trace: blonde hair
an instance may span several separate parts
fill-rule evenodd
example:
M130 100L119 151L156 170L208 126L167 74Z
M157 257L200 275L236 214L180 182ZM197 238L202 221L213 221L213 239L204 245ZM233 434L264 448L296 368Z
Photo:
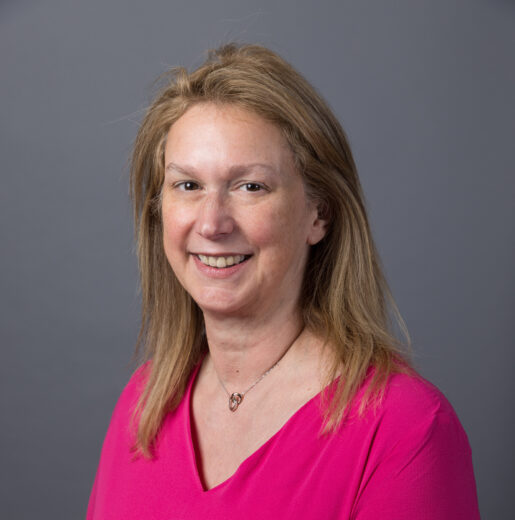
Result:
M369 368L374 367L374 374L360 409L362 411L371 396L381 396L389 374L406 366L400 354L400 344L391 331L390 312L405 333L405 327L387 287L372 238L364 204L364 199L353 158L343 130L328 106L305 79L277 54L261 46L228 44L210 52L206 62L190 74L183 68L172 69L165 86L150 106L139 130L134 146L131 169L131 193L133 198L142 294L142 322L138 344L143 347L145 359L151 359L147 383L137 406L135 417L138 421L136 448L148 457L165 415L179 404L193 369L207 348L201 311L176 278L164 254L160 208L160 197L164 176L164 145L169 128L195 103L231 104L250 111L277 125L289 143L299 172L303 178L308 196L317 202L320 212L329 223L326 237L311 248L304 279L300 303L305 326L323 338L332 350L333 362L327 382L339 375L335 391L324 403L325 431L335 429L344 417Z

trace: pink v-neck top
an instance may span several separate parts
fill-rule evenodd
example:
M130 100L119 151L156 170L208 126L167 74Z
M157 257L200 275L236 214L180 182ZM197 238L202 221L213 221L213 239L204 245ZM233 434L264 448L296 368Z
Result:
M286 422L280 430L244 461L230 478L210 490L204 490L198 473L190 421L191 389L197 370L193 373L183 400L177 409L166 417L159 436L154 460L136 457L131 450L134 436L129 424L131 413L144 384L143 372L138 370L125 388L115 408L104 443L87 513L87 520L158 520L276 519L435 520L477 520L479 516L470 447L465 433L451 405L435 387L419 377L395 374L390 379L384 401L375 412L371 407L363 416L350 418L335 433L321 436L320 394L311 399ZM354 401L357 407L363 389Z

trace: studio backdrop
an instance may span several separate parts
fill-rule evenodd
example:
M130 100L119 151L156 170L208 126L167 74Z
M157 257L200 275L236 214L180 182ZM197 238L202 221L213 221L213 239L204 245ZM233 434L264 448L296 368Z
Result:
M346 130L358 165L374 233L392 291L412 335L415 364L425 376L441 388L456 409L472 446L482 518L506 520L513 518L515 416L513 402L514 217L515 183L515 3L510 0L344 0L340 1L282 0L148 0L87 0L4 0L0 5L0 146L1 168L0 211L1 456L0 467L0 517L15 519L84 518L104 435L116 400L134 368L131 359L139 325L139 296L128 185L129 152L157 76L176 65L191 67L201 63L207 49L229 41L262 43L277 51L299 69L329 102Z

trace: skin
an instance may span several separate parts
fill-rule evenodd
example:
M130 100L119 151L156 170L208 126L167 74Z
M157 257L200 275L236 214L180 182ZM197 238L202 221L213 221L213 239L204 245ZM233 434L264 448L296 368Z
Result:
M297 302L309 246L319 241L325 232L316 207L306 197L302 180L294 168L292 154L278 128L256 116L233 107L218 108L212 105L196 105L174 124L169 133L165 153L166 168L163 201L164 246L168 259L178 278L205 313L255 317L273 313L286 302ZM235 275L221 279L200 271L194 260L194 252L213 255L248 254L253 255Z
M206 488L213 487L232 475L241 462L277 431L294 412L321 389L322 346L320 340L305 330L289 349L302 328L298 302L309 247L325 237L326 222L319 218L317 206L306 196L301 175L296 171L290 148L277 127L254 114L234 106L207 104L194 105L169 130L165 150L165 177L162 193L163 239L166 256L178 279L203 311L209 349L193 388L192 407L193 423L199 447L199 472ZM220 377L230 392L244 391L285 353L285 357L277 367L245 397L245 401L235 413L229 411L225 392L218 381ZM206 266L198 259L199 255L216 256L245 255L246 260L237 266L222 271Z

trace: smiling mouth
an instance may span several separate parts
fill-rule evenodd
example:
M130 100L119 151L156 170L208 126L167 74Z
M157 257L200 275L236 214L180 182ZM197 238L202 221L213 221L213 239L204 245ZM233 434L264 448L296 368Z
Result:
M247 260L252 255L241 255L219 256L209 256L198 254L197 257L204 265L216 268L221 269L233 266L241 263Z

